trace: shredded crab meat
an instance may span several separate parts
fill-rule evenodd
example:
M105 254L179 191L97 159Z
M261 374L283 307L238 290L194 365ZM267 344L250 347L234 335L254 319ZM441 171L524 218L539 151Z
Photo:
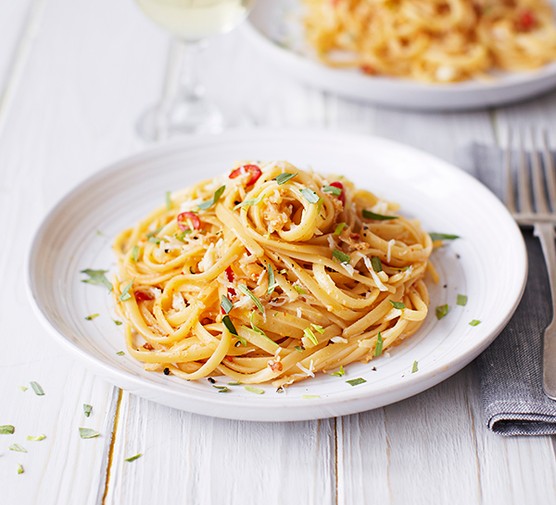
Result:
M309 377L309 376L314 378L315 377L313 360L311 360L309 366L309 368L304 367L301 363L297 363L296 365L303 373L304 371L305 376Z

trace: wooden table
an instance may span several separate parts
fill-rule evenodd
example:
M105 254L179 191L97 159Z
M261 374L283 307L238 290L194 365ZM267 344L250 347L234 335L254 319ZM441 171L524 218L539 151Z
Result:
M208 418L167 408L123 392L93 375L53 343L32 312L25 288L25 256L35 227L48 209L74 185L104 165L145 147L134 135L133 124L140 112L158 96L168 39L145 19L130 0L5 0L0 7L0 210L3 238L0 253L0 392L0 425L11 424L17 428L14 435L0 435L0 503L4 505L117 504L329 504L556 504L555 438L503 438L488 432L482 416L476 372L473 364L436 387L398 404L348 417L286 424L249 423ZM472 141L496 143L508 124L554 126L556 93L510 107L461 113L415 113L390 110L340 98L296 83L264 60L239 31L214 41L205 53L200 75L235 127L321 127L382 135L420 148L457 164ZM86 423L103 434L98 439L80 440L77 429L85 423L82 404L93 404L93 413ZM19 389L35 380L45 389L44 397ZM13 442L26 447L27 453L7 450ZM27 441L25 436L44 434L43 441ZM128 463L125 458L141 451L143 457ZM25 473L16 472L20 463Z

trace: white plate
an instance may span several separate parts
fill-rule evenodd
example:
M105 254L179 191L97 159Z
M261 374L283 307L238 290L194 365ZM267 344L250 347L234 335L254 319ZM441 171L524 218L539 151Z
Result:
M249 20L248 28L246 32L252 42L253 46L257 48L281 70L311 85L349 97L366 100L375 103L402 108L424 110L456 110L500 105L526 98L545 92L556 87L556 63L550 64L540 69L528 72L510 73L501 74L493 82L485 82L476 80L443 85L439 84L426 84L408 80L369 76L355 70L337 69L327 67L315 58L305 42L300 20L301 16L300 0L258 0Z
M220 136L198 137L185 142L168 144L109 166L80 184L53 208L36 232L29 258L28 285L36 312L53 337L98 374L133 393L170 406L207 415L247 420L283 421L320 418L348 414L383 406L421 392L455 373L483 351L507 323L521 296L526 276L526 257L522 236L506 209L484 186L460 170L423 152L381 138L324 132L270 130L254 132L230 132ZM386 355L366 365L357 363L347 367L347 375L341 378L325 375L291 386L286 393L278 393L268 385L265 394L256 395L236 385L231 393L218 393L207 380L188 382L144 370L132 357L116 355L124 348L123 327L114 325L112 300L105 288L82 283L82 269L114 269L115 263L110 244L117 233L130 226L164 201L165 191L181 189L201 179L226 172L237 159L270 160L286 159L303 168L312 167L322 173L343 173L359 185L400 204L404 215L419 217L426 230L459 234L462 238L434 252L433 261L441 276L440 284L431 286L431 311L419 333ZM450 304L450 313L438 322L434 314L436 305ZM468 295L467 307L455 306L457 293ZM362 377L368 382L351 387L345 380ZM468 323L474 318L483 321L474 328ZM87 322L86 315L100 313L98 318ZM411 374L413 362L417 360L419 371ZM219 378L219 385L228 382Z

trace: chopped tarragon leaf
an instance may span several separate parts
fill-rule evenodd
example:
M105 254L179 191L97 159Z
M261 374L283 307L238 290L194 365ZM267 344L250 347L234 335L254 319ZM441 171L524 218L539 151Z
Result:
M299 346L296 346L294 347L296 351L301 352L303 352L305 349L301 346L297 345Z
M211 199L208 200L198 205L198 208L202 210L206 210L216 204L222 195L226 188L225 184L216 190Z
M149 237L148 242L153 243L157 245L162 241L159 237L156 237L152 236L154 237Z
M268 284L267 293L268 295L272 294L272 293L277 285L273 268L271 264L267 262L266 266L268 278Z
M302 395L302 399L317 399L322 397L319 395Z
M263 394L265 393L264 389L253 386L247 385L245 385L244 388L247 391L256 394Z
M439 320L446 316L449 312L449 308L448 304L444 304L436 307L435 312L437 319Z
M231 334L237 336L238 334L236 329L233 323L228 315L225 315L222 320L223 323Z
M244 294L249 296L263 316L265 312L265 310L260 300L251 292L247 286L243 284L240 284L236 287Z
M146 234L147 239L149 239L156 236L162 229L164 227L159 227L154 230Z
M219 393L224 393L231 392L231 389L226 386L214 385L213 384L213 388L217 389Z
M377 341L375 347L374 356L377 357L381 356L383 351L383 338L380 331L379 330L377 337Z
M411 373L414 373L418 372L419 368L418 367L418 361L415 360L412 365Z
M457 302L456 300L457 305L462 306L466 306L468 299L469 298L465 295L459 294L457 296Z
M91 415L93 407L89 404L83 404L83 408L84 414L87 418L88 417Z
M332 376L341 377L345 375L345 370L343 366L344 365L341 365L338 371L334 372L330 374Z
M293 178L298 174L296 173L290 173L286 172L278 175L275 179L275 180L279 186L284 184Z
M379 214L363 208L362 213L363 218L368 219L380 221L385 220L391 220L399 218L397 217L399 216L394 216Z
M26 392L28 389L28 387L24 386L19 386L19 388L22 392Z
M123 351L119 351L115 353L119 356L124 356L125 354L125 352Z
M0 434L13 434L15 431L15 427L12 425L1 425L0 428Z
M340 196L342 193L342 189L338 187L328 185L323 187L323 192L332 194L335 196Z
M305 199L311 204L315 204L319 202L320 198L317 193L316 193L312 190L308 188L302 188L300 191Z
M20 464L18 464L17 469L17 473L19 474L23 474L24 472L24 467Z
M44 396L45 394L43 389L40 384L34 381L31 381L30 384L32 388L36 395L40 396Z
M29 441L41 441L45 439L46 439L46 435L42 434L41 435L33 436L30 435L25 438Z
M221 297L221 306L225 313L227 314L231 311L233 307L233 303L231 302L227 296L223 295Z
M124 459L126 460L123 460L127 462L132 462L138 459L144 455L141 453L139 453Z
M231 381L233 382L228 382L228 385L233 386L238 386L242 384L241 382L237 381Z
M135 262L137 262L139 258L140 250L139 246L136 245L132 247L131 254L131 259Z
M250 206L255 206L262 202L265 196L266 195L262 194L257 197L258 198L245 200L241 202L234 207L234 210L236 210L243 207Z
M123 325L123 322L119 320L113 319L113 321L116 326L120 326Z
M166 209L169 210L173 209L172 208L172 202L171 193L170 191L166 191L165 196Z
M345 381L352 386L356 386L367 382L366 380L361 377Z
M110 292L113 288L112 285L105 275L109 270L102 270L86 269L79 272L88 276L88 279L83 279L82 282L94 285L105 286Z
M254 317L255 313L251 312L249 317L251 326L251 329L270 341L270 342L274 343L274 341L269 337L266 334L263 330L255 325L254 321Z
M303 330L303 332L304 336L308 338L314 345L318 345L319 344L318 339L311 328L312 327L308 327Z
M374 271L377 272L377 273L382 271L383 270L381 261L379 257L375 256L374 256L372 257L371 258L371 264Z
M478 326L481 322L480 320L474 319L468 323L470 324L468 325L473 326Z
M406 307L404 303L402 302L390 300L390 302L394 308L401 310L405 309Z
M346 227L348 225L344 222L337 224L333 233L334 236L339 236Z
M460 236L453 234L447 234L443 233L431 232L429 235L433 241L452 240L454 240L460 238Z
M89 428L79 427L79 434L82 439L88 439L95 438L100 436L100 433L94 430Z
M119 297L120 302L121 301L125 301L131 299L131 295L129 292L133 284L133 281L130 281L124 288L122 292Z
M18 444L13 444L9 446L8 449L12 451L19 452L27 453L28 452L25 448Z
M350 261L350 256L347 254L341 251L341 250L336 249L332 252L332 256L336 259L341 263L349 263Z
M95 314L91 314L85 317L85 320L89 321L93 320L101 315L98 313L93 313Z
M298 285L293 285L293 287L298 294L302 295L307 294L306 290L302 287Z

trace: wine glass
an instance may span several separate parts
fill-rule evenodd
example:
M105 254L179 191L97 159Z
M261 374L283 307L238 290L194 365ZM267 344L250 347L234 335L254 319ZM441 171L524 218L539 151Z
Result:
M246 17L255 0L135 0L143 11L152 21L172 34L172 41L169 52L163 88L159 102L145 112L139 119L137 126L138 133L143 139L153 141L181 134L208 133L216 133L223 129L223 116L217 107L206 98L203 86L198 81L195 74L195 57L202 48L206 39L212 36L232 30Z

